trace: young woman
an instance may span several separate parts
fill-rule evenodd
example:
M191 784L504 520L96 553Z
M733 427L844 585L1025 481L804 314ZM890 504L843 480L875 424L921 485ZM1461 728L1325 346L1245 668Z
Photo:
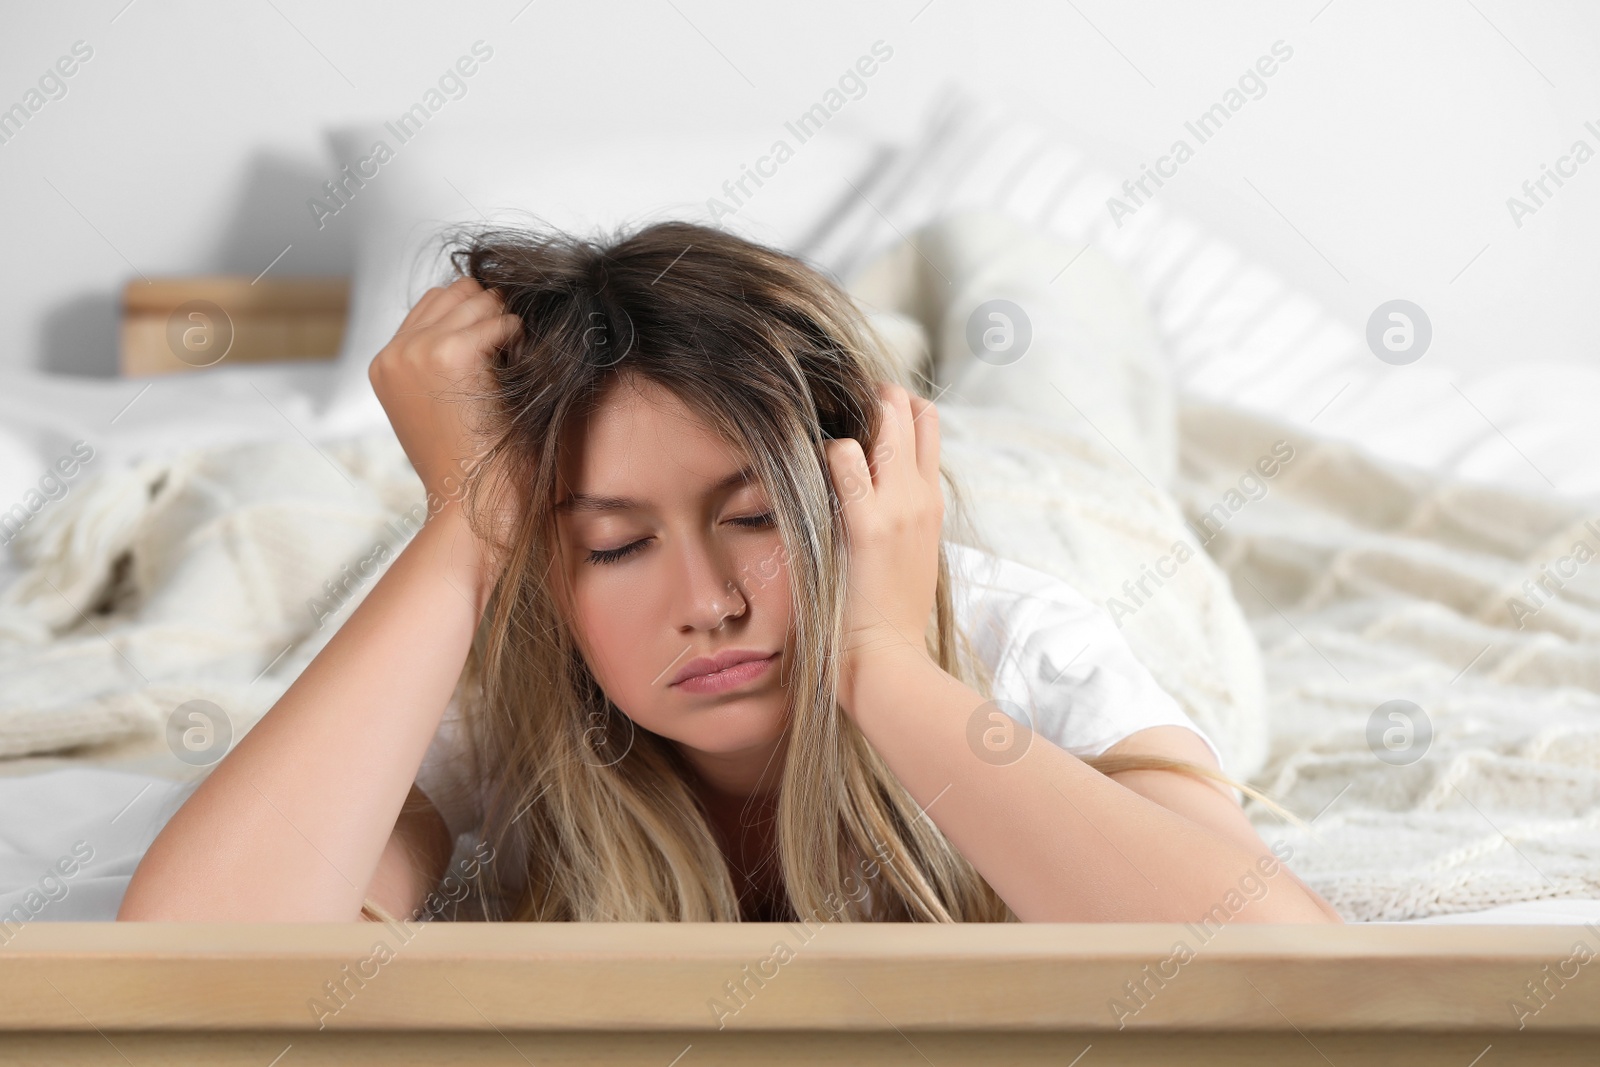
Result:
M1083 759L1002 714L989 685L1006 652L978 655L973 586L985 554L947 541L937 407L916 394L846 294L798 260L709 228L663 222L607 244L513 231L469 234L451 255L461 278L425 294L371 366L370 379L436 510L324 650L169 820L132 877L118 918L325 921L417 912L452 857L452 832L416 779L449 705L460 704L475 832L494 849L477 872L483 917L528 920L1194 921L1339 921L1337 914L1283 866L1245 818L1208 741L1159 689L1103 618L1085 623L1084 710L1068 702L1065 720L1108 719L1116 744Z

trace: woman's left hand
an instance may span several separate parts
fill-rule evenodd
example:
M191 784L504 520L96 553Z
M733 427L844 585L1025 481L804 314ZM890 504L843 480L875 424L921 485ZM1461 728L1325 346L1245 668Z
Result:
M943 527L944 503L940 479L938 413L934 404L893 383L880 382L878 389L882 411L879 437L870 466L859 442L848 438L827 441L825 448L833 482L847 527L849 544L849 579L839 699L848 714L855 715L855 682L866 664L909 653L928 660L925 636L935 603L939 542Z

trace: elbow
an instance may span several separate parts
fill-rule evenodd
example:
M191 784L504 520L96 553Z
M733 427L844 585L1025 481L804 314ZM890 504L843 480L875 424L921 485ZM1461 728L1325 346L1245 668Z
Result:
M186 916L172 913L173 900L171 895L157 892L149 883L149 878L140 879L140 870L136 869L124 893L114 921L182 921Z
M115 921L161 921L169 917L160 914L148 906L145 901L135 896L131 891L131 884L130 891L125 893L115 916Z
M160 856L148 850L131 877L119 905L114 921L194 921L211 917L206 915L206 899L186 891L186 887L203 884L170 868L164 867Z
M1322 924L1344 924L1343 918L1318 898L1313 896L1291 909L1286 909L1286 914L1272 921L1281 923Z
M1234 918L1251 923L1298 924L1341 924L1345 921L1325 900L1307 888L1295 893L1272 894L1255 899Z
M1324 916L1322 921L1339 924L1343 924L1345 920L1327 901L1320 896L1313 893L1312 898Z

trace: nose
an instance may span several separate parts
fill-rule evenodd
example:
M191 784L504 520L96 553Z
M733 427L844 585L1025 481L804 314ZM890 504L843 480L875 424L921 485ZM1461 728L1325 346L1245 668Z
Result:
M728 619L743 617L749 604L731 575L731 570L709 545L691 544L685 547L682 554L682 588L679 630L686 634L696 630L711 631L720 629Z

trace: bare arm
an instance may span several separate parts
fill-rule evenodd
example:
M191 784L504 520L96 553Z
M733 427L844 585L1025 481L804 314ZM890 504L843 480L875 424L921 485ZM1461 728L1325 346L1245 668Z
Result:
M943 670L922 650L908 645L899 650L881 650L859 663L850 713L867 738L939 828L1024 921L1077 922L1197 922L1219 905L1237 922L1328 922L1317 900L1295 880L1271 877L1269 893L1252 898L1245 890L1263 877L1256 852L1234 837L1140 795L1051 743L1033 743L1015 763L996 765L976 756L967 739L968 718L985 703L981 695Z
M1109 777L1137 793L1237 843L1261 859L1281 860L1274 875L1261 879L1269 893L1280 877L1289 879L1303 891L1332 922L1343 923L1343 918L1325 899L1307 886L1287 865L1291 855L1282 855L1277 842L1270 847L1259 835L1227 785L1214 781L1202 781L1188 774L1163 770L1135 770L1113 774ZM1195 732L1182 726L1162 725L1135 732L1107 750L1108 754L1150 754L1184 760L1221 770L1211 749Z
M849 533L849 584L839 702L930 818L1023 921L1196 921L1221 905L1232 920L1248 922L1324 922L1329 915L1299 882L1277 879L1272 891L1253 899L1240 888L1265 875L1258 850L1207 807L1218 791L1199 783L1179 808L1204 800L1193 818L1119 783L1054 744L1033 744L1013 763L997 763L981 758L968 739L969 721L987 705L982 695L938 666L928 654L923 637L933 606L943 511L936 407L887 382L881 389L882 424L870 466L860 443L846 438L827 442L828 462Z
M452 506L422 528L331 641L262 720L245 735L163 828L136 869L119 912L118 919L336 921L355 919L461 669L477 622L480 594L471 573L474 541Z
M473 454L457 407L440 398L485 362L483 354L510 334L516 320L499 313L498 298L464 279L425 295L372 366L373 383L429 494L431 516L337 633L265 716L245 735L167 823L141 860L124 897L118 919L272 921L352 921L380 872L379 892L407 894L384 861L395 834L410 854L414 827L397 827L403 804L456 684L492 583L485 549L444 487L446 472Z
M414 785L379 860L366 896L390 915L405 919L417 915L444 877L453 849L453 840L442 817L425 793Z

